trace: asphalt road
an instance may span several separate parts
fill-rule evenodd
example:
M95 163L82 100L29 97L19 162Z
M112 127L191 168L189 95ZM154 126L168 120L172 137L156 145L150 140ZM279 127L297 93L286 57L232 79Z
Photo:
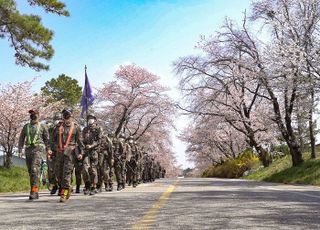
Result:
M85 196L81 194L73 194L67 204L58 203L58 196L51 196L46 192L41 193L40 199L32 202L27 200L28 194L24 193L14 194L0 194L0 229L144 229L320 229L320 188L311 186L299 186L285 185L238 180L187 178L185 179L162 179L150 184L144 184L135 188L127 188L121 192L102 193L92 196Z

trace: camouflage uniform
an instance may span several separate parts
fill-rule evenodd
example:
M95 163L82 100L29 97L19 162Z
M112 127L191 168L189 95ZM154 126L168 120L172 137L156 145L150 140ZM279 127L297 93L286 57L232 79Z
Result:
M52 152L51 157L50 155L47 159L48 165L49 181L53 186L51 193L52 195L55 194L59 187L60 186L57 179L56 172L56 163L57 153L54 147L53 137L55 128L60 125L60 122L62 122L62 118L61 113L57 113L59 114L55 114L53 121L55 122L49 127L50 140L50 144Z
M138 183L138 174L140 158L140 152L136 143L130 143L131 151L131 157L129 162L128 163L129 167L127 168L128 172L128 185L130 186L132 183L133 187L136 187Z
M104 182L106 191L112 191L113 189L113 174L114 174L113 170L114 158L113 154L114 150L112 142L113 141L113 137L111 135L103 137L102 145L101 146L101 150L103 154L102 164L101 171L102 169L101 175L102 173L101 186L102 188L102 183Z
M142 178L144 183L149 182L150 178L149 180L149 172L150 166L149 157L147 153L144 153L143 158L143 171Z
M99 147L101 139L101 128L95 124L96 125L90 125L84 128L82 135L83 137L83 143L85 147L84 152L85 156L83 162L83 178L85 182L85 194L87 194L89 189L90 189L90 195L94 195L96 191L96 186L98 182L98 171L97 171L99 160Z
M117 189L118 191L123 189L125 186L125 167L126 155L124 143L123 138L121 135L120 138L116 138L116 136L113 140L114 152L114 167L117 183Z
M167 170L163 168L162 171L162 178L165 178L166 171Z
M153 157L151 157L150 166L149 173L150 181L153 182L155 181L155 162Z
M138 163L138 176L137 174L138 180L138 184L142 183L143 179L144 164L143 159L144 161L143 156L142 149L141 151L138 147L138 154L139 158Z
M154 173L155 177L154 175L155 179L160 179L160 169L161 167L159 162L156 162L155 165Z
M56 153L54 150L51 155L47 157L48 171L49 183L53 185L54 189L51 191L55 192L50 194L54 194L56 192L57 188L57 182L55 174L55 167L56 157ZM49 142L51 147L51 144L53 133L55 126L56 125L52 124L48 127L50 140Z
M46 159L46 151L50 150L49 141L49 134L46 126L38 121L32 121L25 125L22 130L20 134L19 142L18 147L20 153L21 151L24 145L25 145L26 164L27 166L30 179L30 185L31 189L29 198L30 200L39 198L38 192L40 171L41 164L42 160ZM35 112L34 110L30 110L29 113ZM36 111L37 115L39 113Z
M79 160L77 158L74 165L74 169L76 181L76 193L80 193L80 188L82 180L83 164L83 159ZM83 149L79 148L81 147L79 145L78 148L75 150L79 152L75 154L78 155L80 155L78 154L84 155L83 153Z
M97 172L98 178L97 187L97 191L100 192L102 191L102 187L104 176L104 154L105 154L102 148L101 147L100 145L97 151L98 153L98 159ZM102 138L103 140L103 135Z
M69 119L65 118L66 120L56 127L54 131L53 140L57 154L57 162L56 160L57 165L56 167L58 175L57 174L58 181L61 185L62 190L61 191L61 195L60 202L65 202L69 199L72 188L71 181L75 162L80 154L82 153L75 150L79 147L82 148L83 146L81 139L81 132L79 126L74 122ZM68 111L71 117L71 111L66 109L62 112Z

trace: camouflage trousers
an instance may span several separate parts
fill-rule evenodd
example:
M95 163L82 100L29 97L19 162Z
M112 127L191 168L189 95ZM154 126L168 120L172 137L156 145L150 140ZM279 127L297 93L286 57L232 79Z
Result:
M45 160L45 148L41 146L37 146L35 147L27 147L25 150L26 159L26 163L28 170L30 181L30 186L32 187L34 186L39 187L39 181L41 162L44 158Z
M121 156L119 157L115 157L114 167L117 183L118 185L122 185L125 186L126 178L126 176L125 159L121 159L120 160Z
M102 186L102 182L103 184L104 182L106 189L112 188L113 184L113 174L114 176L112 161L111 163L111 159L109 159L108 155L104 153L100 153L99 155L99 159L98 174L99 175L98 182L98 186Z
M57 183L55 172L56 157L56 153L54 152L51 157L52 158L47 158L48 170L48 175L49 183L54 185L58 184Z
M138 173L138 176L137 174L138 180L140 183L143 179L142 175L143 177L144 166L142 162L143 161L139 161L138 166L138 171L137 169Z
M94 186L98 183L98 174L97 170L99 161L99 157L98 152L94 150L90 150L85 152L85 157L83 161L83 168L82 172L83 176L83 179L86 184L90 184L89 183Z
M138 165L137 161L133 160L132 158L128 163L127 161L127 181L129 185L134 184L132 185L136 185L138 181Z
M58 184L62 188L68 189L72 187L71 183L72 181L72 176L75 163L75 156L74 147L70 146L65 149L64 152L58 152L56 156L55 171L56 176Z
M78 161L77 159L75 160L74 169L76 181L76 185L79 186L81 185L82 179L83 163L82 159L81 161Z

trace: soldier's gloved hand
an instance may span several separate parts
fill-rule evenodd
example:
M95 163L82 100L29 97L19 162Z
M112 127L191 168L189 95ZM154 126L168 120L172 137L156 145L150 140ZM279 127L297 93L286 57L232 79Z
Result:
M111 160L111 165L114 165L114 159Z
M52 151L50 150L48 150L47 153L48 158L51 159L52 157Z

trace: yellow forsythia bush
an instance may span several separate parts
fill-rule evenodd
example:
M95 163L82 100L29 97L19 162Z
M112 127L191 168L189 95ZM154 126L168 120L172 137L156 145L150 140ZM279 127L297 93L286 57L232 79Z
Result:
M230 159L226 161L221 165L216 165L212 166L207 169L202 173L202 177L209 177L228 178L238 178L242 176L243 176L244 172L251 169L259 166L260 165L259 158L253 153L251 149L247 149L238 157L235 159Z

